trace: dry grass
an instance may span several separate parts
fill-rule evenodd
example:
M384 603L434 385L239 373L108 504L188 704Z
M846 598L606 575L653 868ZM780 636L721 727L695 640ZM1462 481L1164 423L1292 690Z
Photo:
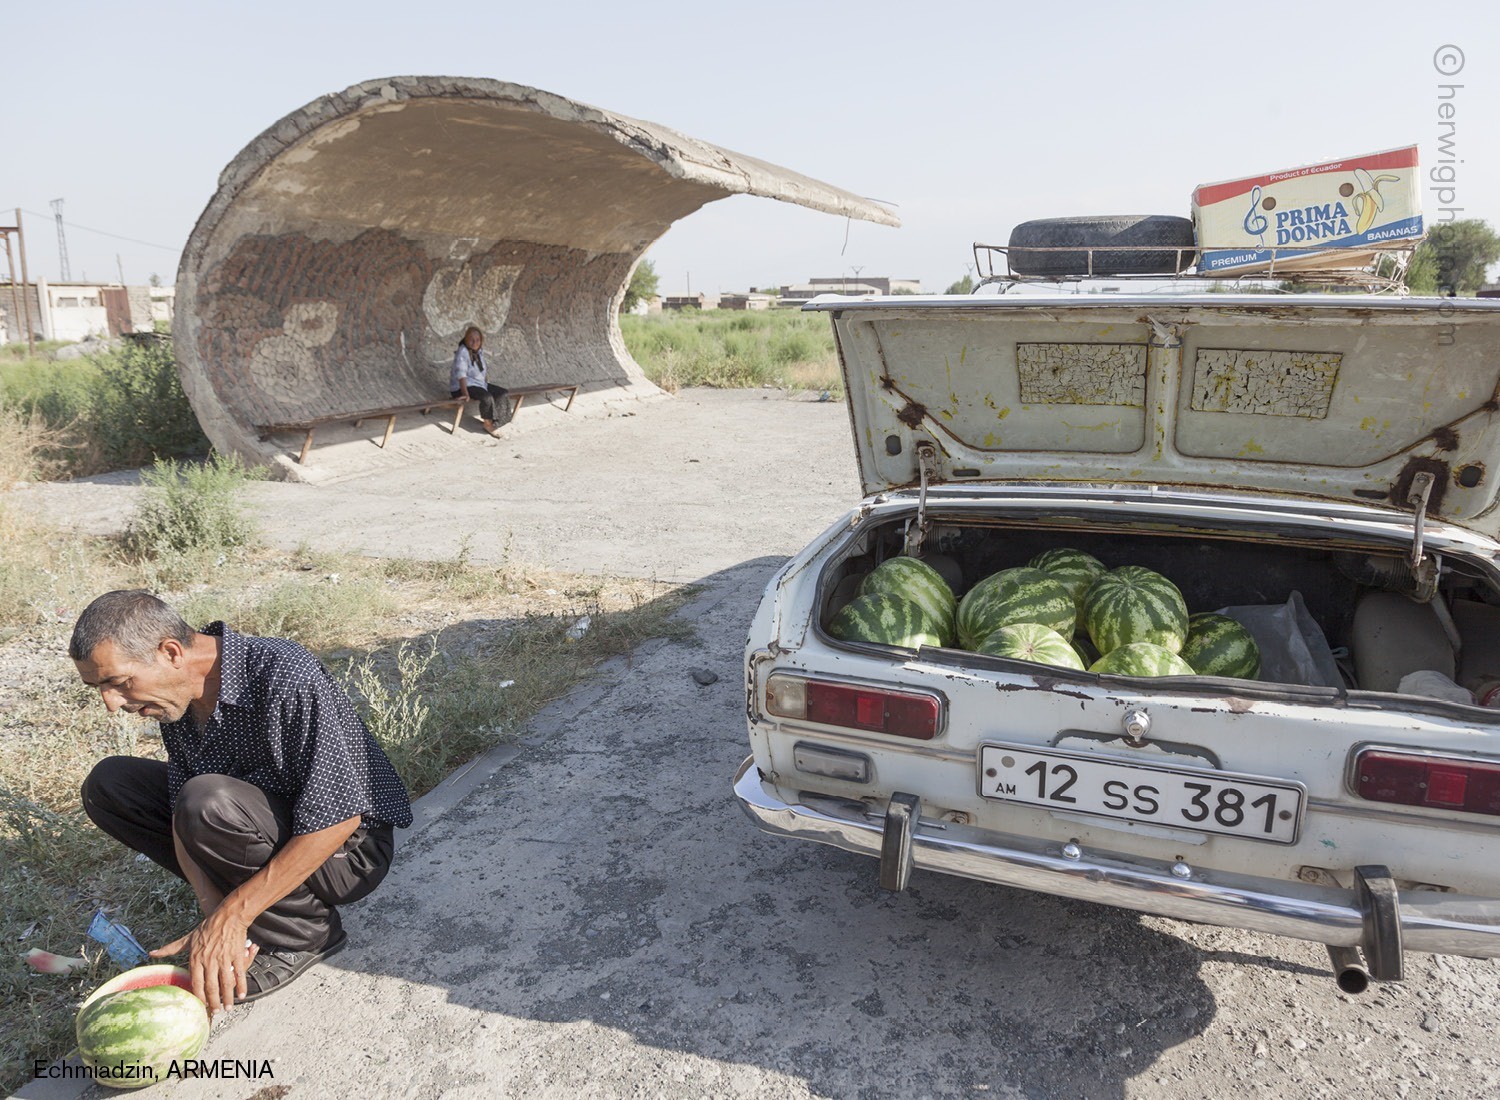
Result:
M62 433L49 427L40 412L34 409L28 411L0 400L0 492L20 482L45 479L55 475L60 465L44 456L55 451L63 445Z
M378 561L300 551L291 555L251 550L244 559L227 561L190 586L162 594L196 624L223 617L242 630L296 638L318 654L345 684L415 795L424 791L485 748L514 736L540 709L588 677L599 661L628 652L649 637L683 637L691 631L671 617L691 591L650 581L575 576L509 564L499 568L473 568L464 554L448 562ZM86 993L116 970L83 935L91 913L102 904L150 947L178 935L196 919L192 896L175 878L126 852L87 823L78 804L78 786L95 760L114 753L160 755L155 724L107 717L96 694L82 688L65 653L67 634L80 607L100 590L143 584L147 567L112 541L81 539L21 521L6 511L0 496L0 536L7 543L0 576L0 666L17 684L0 698L0 940L8 945L0 964L0 1092L19 1086L34 1059L52 1059L71 1048L73 1010ZM64 976L32 975L18 956L32 946L92 960L88 972ZM586 615L590 628L575 640L568 630Z
M785 384L788 389L794 391L815 391L829 394L831 399L843 399L843 379L836 356L822 359L791 365L786 369Z
M685 385L730 388L770 386L792 390L818 390L841 400L843 392L831 327L826 317L789 310L750 312L688 310L641 317L626 315L621 318L621 331L628 350L652 382L670 393Z

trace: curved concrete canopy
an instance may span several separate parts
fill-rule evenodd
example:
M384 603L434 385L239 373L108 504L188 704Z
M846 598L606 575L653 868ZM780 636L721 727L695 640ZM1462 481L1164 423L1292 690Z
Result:
M176 346L182 384L214 446L262 463L282 457L278 447L259 441L256 426L446 397L451 355L467 323L486 329L488 351L506 385L579 381L581 396L655 393L622 345L616 311L635 262L676 220L728 194L756 194L881 224L900 224L887 207L815 180L667 129L513 83L454 77L395 77L357 85L295 111L256 138L230 163L187 243L177 278Z

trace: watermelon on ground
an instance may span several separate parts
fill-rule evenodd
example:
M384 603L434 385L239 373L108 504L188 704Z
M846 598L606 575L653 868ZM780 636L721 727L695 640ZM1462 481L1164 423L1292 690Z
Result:
M1162 574L1138 566L1123 566L1100 576L1091 584L1084 598L1083 624L1098 650L1106 656L1121 646L1142 642L1158 645L1175 653L1181 650L1187 635L1188 611L1180 590Z
M1077 627L1075 633L1083 628L1082 617L1083 598L1094 579L1108 571L1098 559L1083 551L1059 547L1041 552L1028 563L1030 567L1041 569L1065 584L1073 597L1078 610Z
M1146 677L1196 675L1195 670L1175 653L1163 647L1149 643L1137 642L1118 647L1094 663L1088 671L1096 673Z
M959 604L956 620L958 643L962 648L971 649L1001 627L1022 623L1039 623L1067 637L1072 635L1076 620L1076 607L1065 585L1042 570L1024 567L1003 570L983 579L970 590Z
M1073 645L1059 633L1044 625L1032 623L1005 625L989 635L974 649L979 653L1083 671L1085 667Z
M1231 617L1215 613L1201 613L1191 616L1188 622L1188 634L1180 655L1199 675L1228 677L1244 679L1257 679L1260 669L1260 655L1258 647L1249 630Z
M953 643L953 623L957 602L953 592L941 575L931 566L915 558L900 555L886 560L865 576L857 594L884 593L908 600L920 606L941 629L944 646Z
M828 624L828 632L836 638L848 641L871 642L913 648L924 646L938 647L944 645L941 624L934 623L920 606L908 600L885 593L873 593L857 597L838 612Z
M173 985L191 992L191 974L186 968L169 964L151 964L127 970L99 986L79 1007L84 1007L96 1000L124 991L162 985Z
M161 984L89 998L77 1015L76 1030L80 1057L86 1065L98 1072L105 1083L118 1088L144 1087L165 1078L172 1061L196 1058L209 1033L209 1020L205 1005L189 992L173 984Z

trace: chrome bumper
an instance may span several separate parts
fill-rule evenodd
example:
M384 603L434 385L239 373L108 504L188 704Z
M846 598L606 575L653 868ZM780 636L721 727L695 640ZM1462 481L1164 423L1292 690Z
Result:
M1374 913L1358 891L1224 873L1174 865L1085 850L1068 859L1061 845L919 818L909 828L909 858L913 866L984 881L1202 923L1234 927L1341 947L1356 947L1371 951L1405 950L1489 958L1500 957L1500 900L1428 891L1400 891L1388 909ZM884 813L861 803L807 795L802 803L787 804L765 784L752 756L736 772L734 794L751 820L768 833L820 842L852 852L880 857L886 832ZM1386 917L1399 919L1399 939L1378 927Z

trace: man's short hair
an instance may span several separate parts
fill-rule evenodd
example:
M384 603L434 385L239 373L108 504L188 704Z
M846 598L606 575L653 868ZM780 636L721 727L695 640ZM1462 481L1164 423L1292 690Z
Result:
M148 662L152 660L161 642L169 638L175 639L186 647L191 647L195 632L171 607L146 589L112 591L98 597L85 608L75 624L69 646L69 656L75 661L88 659L100 643L111 640L123 655L133 660Z

